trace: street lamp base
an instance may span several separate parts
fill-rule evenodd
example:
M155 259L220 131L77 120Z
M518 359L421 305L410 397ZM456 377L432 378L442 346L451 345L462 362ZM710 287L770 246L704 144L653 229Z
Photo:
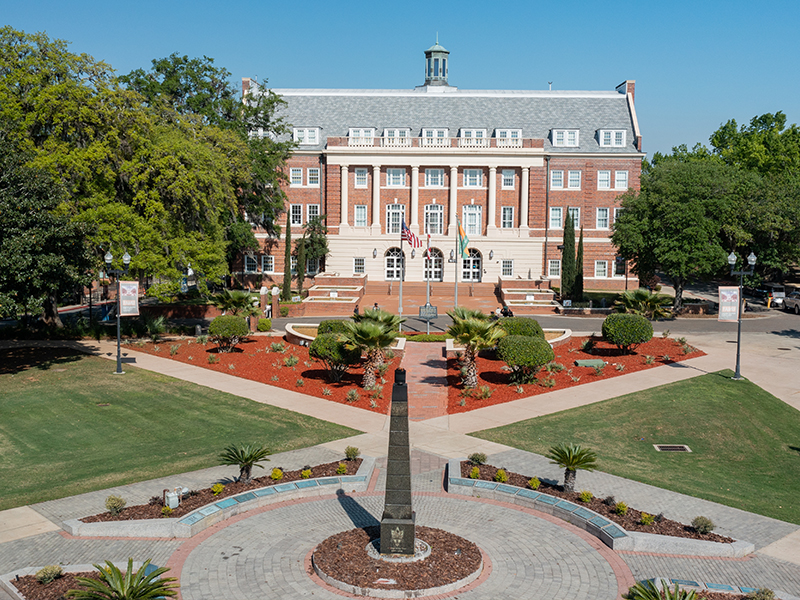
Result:
M115 371L115 372L111 373L117 375L125 374L125 372L123 371L118 371L120 372Z

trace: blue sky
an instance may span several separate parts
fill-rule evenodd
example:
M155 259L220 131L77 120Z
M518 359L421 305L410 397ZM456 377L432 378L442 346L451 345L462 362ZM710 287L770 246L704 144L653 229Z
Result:
M770 2L720 1L618 1L494 2L414 0L399 3L352 1L172 1L0 0L0 23L29 32L44 31L52 38L68 40L72 51L85 52L112 65L119 74L150 65L151 60L176 52L192 56L209 56L232 73L233 80L256 76L276 88L411 88L422 83L423 53L437 38L451 52L450 83L464 89L547 89L550 80L554 89L611 90L625 79L636 79L636 105L646 153L667 152L676 144L706 143L713 130L732 117L743 124L755 115L782 110L791 124L800 121L800 80L798 76L800 4L797 0Z

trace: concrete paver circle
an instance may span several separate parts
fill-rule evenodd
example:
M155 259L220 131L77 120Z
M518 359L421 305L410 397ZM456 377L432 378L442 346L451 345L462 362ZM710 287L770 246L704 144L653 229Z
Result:
M257 599L314 597L340 600L342 596L316 584L306 571L305 557L320 541L335 533L360 526L376 524L383 508L382 493L283 505L237 521L213 533L187 554L181 566L181 593L183 600L215 598ZM619 595L618 577L605 555L568 526L561 526L526 511L494 503L431 494L415 496L414 501L418 524L445 529L475 542L491 558L492 572L474 589L457 593L462 599L571 600L607 600Z

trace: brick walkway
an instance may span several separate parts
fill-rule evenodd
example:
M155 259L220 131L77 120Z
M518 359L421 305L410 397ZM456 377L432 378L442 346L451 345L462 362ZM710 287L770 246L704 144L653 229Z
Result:
M447 415L447 365L443 353L445 344L407 342L402 363L407 372L407 382L409 394L409 419L413 421L419 421Z

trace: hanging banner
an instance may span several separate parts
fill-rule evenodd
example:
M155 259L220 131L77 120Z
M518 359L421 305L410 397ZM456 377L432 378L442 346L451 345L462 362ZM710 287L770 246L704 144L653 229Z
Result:
M139 295L139 281L120 281L120 316L139 316L139 310L138 297Z
M740 300L739 291L739 287L731 287L719 286L719 302L718 321L733 322L737 322L739 318Z

